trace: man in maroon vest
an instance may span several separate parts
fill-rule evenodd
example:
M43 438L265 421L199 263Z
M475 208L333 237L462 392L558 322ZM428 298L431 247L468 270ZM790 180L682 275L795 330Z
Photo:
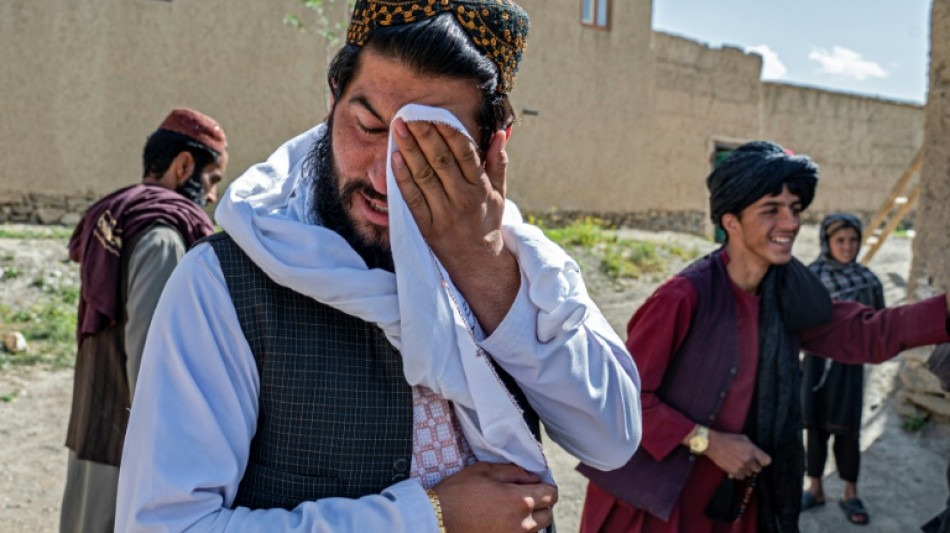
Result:
M197 240L214 232L211 222L200 206L216 201L216 185L224 175L228 159L226 137L220 126L211 118L191 109L174 109L148 139L143 152L143 182L113 192L89 208L75 230L69 244L70 258L81 265L82 287L77 326L78 347L71 414L66 443L69 450L67 481L62 506L60 531L67 532L113 532L119 462L146 335L155 306L170 274L190 246Z
M628 345L642 378L643 438L641 447L626 466L613 472L601 472L581 465L580 470L591 479L582 520L582 532L797 532L803 469L798 359L799 348L847 363L874 363L886 360L905 348L947 341L947 296L939 296L911 305L879 311L851 302L832 302L819 280L792 256L792 245L800 227L800 214L813 200L819 169L807 156L795 156L770 142L753 142L739 148L707 178L713 222L724 227L728 237L725 246L662 285L635 314L628 325Z

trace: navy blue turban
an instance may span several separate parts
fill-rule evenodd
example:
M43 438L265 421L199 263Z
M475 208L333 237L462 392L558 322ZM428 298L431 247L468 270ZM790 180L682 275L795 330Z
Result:
M792 154L777 144L766 141L754 141L739 147L708 176L706 182L710 195L710 213L714 224L721 224L721 217L728 212L736 214L765 196L781 194L783 185L788 187L790 192L798 196L804 209L808 207L813 200L818 179L818 166L808 156Z

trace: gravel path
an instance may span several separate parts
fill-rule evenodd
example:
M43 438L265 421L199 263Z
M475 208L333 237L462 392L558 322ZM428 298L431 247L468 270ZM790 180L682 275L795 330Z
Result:
M860 490L871 515L871 526L859 528L847 524L841 511L833 504L802 515L802 532L862 531L899 532L915 531L919 525L942 508L947 495L944 474L950 451L950 427L937 425L917 434L904 432L894 408L896 377L901 359L868 369ZM63 444L72 386L72 371L20 367L0 369L0 396L17 393L11 402L0 402L0 532L55 532L58 528L58 515L64 478L66 453ZM584 480L573 471L576 461L548 440L547 452L560 484L560 504L555 508L560 531L564 533L576 532L585 486ZM630 315L664 278L684 265L671 264L666 274L616 287L591 292L613 326L622 332ZM22 279L33 279L38 271L63 265L66 241L51 239L24 241L0 238L0 257L14 256L23 270ZM885 284L889 305L901 303L911 254L908 238L890 238L871 266ZM704 252L713 247L708 241L683 234L624 231L624 237L672 243ZM7 305L29 298L27 283L14 284L0 281L0 303ZM807 263L816 256L817 250L814 227L803 229L795 253ZM826 490L831 498L841 493L841 486L832 464L828 464ZM75 275L65 266L65 276ZM601 288L610 284L591 284Z

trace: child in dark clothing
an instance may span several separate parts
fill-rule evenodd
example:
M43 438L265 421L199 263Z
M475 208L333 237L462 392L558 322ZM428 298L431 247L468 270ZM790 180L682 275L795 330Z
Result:
M803 362L802 398L804 423L807 437L806 467L809 485L802 497L802 509L806 510L825 503L821 480L828 452L828 438L834 435L834 454L840 477L845 481L844 496L839 505L843 508L849 521L856 524L868 524L869 516L857 493L857 483L860 460L859 442L863 396L863 366L836 362L807 353ZM885 307L882 285L875 275L856 260L862 238L862 226L858 218L850 214L840 213L827 216L821 224L820 232L821 254L809 267L821 280L834 300L854 300L879 310Z

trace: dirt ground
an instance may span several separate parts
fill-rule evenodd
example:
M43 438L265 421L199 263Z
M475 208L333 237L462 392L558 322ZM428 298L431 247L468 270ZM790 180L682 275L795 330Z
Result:
M802 532L872 531L901 533L913 531L942 508L948 494L944 475L950 453L950 426L933 424L914 434L903 430L895 409L896 393L900 386L897 378L901 357L868 370L867 379L860 492L871 515L871 525L863 527L849 525L833 501L843 490L832 463L826 469L826 489L830 504L802 515ZM64 481L66 451L63 445L72 387L72 371L33 366L0 368L0 396L14 394L12 401L0 402L0 532L51 532L57 530L61 493ZM618 286L594 278L591 293L613 326L625 337L625 324L631 314L664 278L683 267L680 261L669 265L666 273ZM65 277L75 276L75 270L62 262L66 255L64 239L28 240L0 239L0 258L15 255L18 266L25 272L21 279L33 279L34 273L56 267ZM551 442L547 452L560 484L560 502L555 509L560 531L576 532L586 483L573 469L577 462ZM911 254L910 239L895 236L889 240L870 266L884 282L889 306L902 303ZM711 250L712 244L692 236L669 233L652 233L624 230L625 237L677 244L686 249ZM796 246L796 255L808 263L817 255L815 227L805 227ZM27 284L0 282L0 303L10 305L26 298Z

